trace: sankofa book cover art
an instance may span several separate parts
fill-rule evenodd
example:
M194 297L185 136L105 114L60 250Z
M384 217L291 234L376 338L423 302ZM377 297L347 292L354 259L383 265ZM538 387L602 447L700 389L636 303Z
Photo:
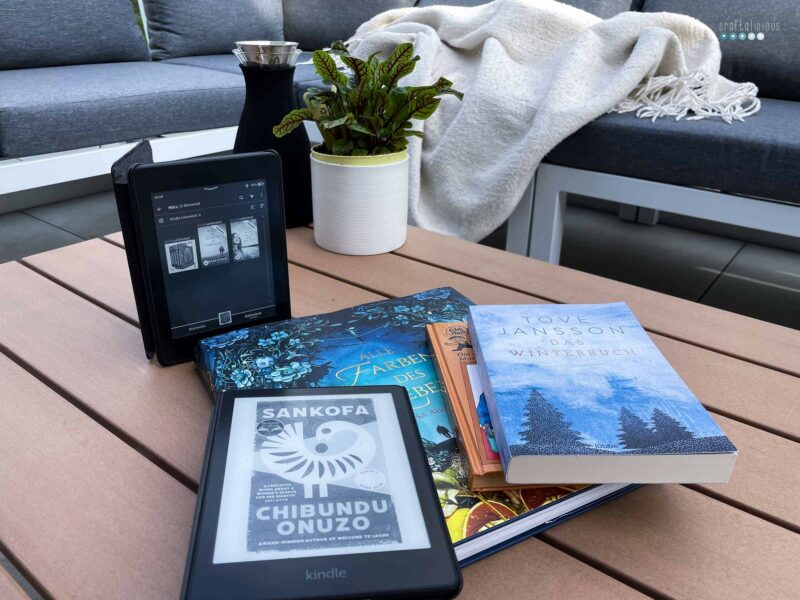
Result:
M414 494L407 493L413 482L392 400L387 394L327 397L323 395L270 398L249 397L237 399L234 409L226 482L223 487L219 533L221 540L215 549L217 562L240 559L284 558L413 549L428 547L419 501ZM245 524L237 503L244 493L250 500ZM249 462L246 474L241 475L244 465Z

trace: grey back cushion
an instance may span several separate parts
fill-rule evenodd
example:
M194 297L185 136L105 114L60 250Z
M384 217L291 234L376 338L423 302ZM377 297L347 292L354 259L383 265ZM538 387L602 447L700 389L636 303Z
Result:
M255 40L283 40L283 19L282 0L144 0L152 58L160 60L185 56L231 53L236 41Z
M353 35L359 26L377 14L395 8L413 7L417 0L283 0L285 40L298 42L301 49L310 51L330 46L333 41L346 40Z
M0 0L0 69L13 69L93 63L148 60L149 56L146 42L138 25L130 0Z
M752 81L759 87L759 95L771 98L790 100L800 100L800 0L719 0L712 2L692 0L645 0L643 12L657 12L666 11L690 15L708 25L718 36L722 52L721 73L733 81ZM745 34L745 40L738 39L740 32ZM751 32L756 39L748 39Z
M581 9L591 13L601 18L609 18L621 13L632 9L632 4L637 0L560 0L564 3ZM487 3L487 0L420 0L417 6L422 7L436 5L465 6L475 6Z

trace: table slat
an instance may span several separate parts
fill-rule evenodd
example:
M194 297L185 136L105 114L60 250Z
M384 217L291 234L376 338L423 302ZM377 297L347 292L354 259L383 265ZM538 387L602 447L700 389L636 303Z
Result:
M755 509L769 516L777 522L800 533L800 444L773 435L758 429L718 415L714 415L715 420L731 439L739 451L737 462L729 484L711 484L695 486L711 493Z
M643 599L647 597L578 560L570 558L569 571L564 571L567 555L535 538L532 538L479 561L463 570L464 590L457 600L485 600L489 599L528 600L535 598L557 598L566 599L581 598L595 600L610 600Z
M103 236L103 240L104 239L114 244L124 248L124 240L121 231L119 231Z
M668 358L676 370L708 407L800 440L800 379L708 350L650 333L651 337ZM288 241L290 259L303 266L372 290L385 296L402 296L433 287L451 285L479 304L516 303L540 303L544 300L481 281L467 279L457 274L395 255L383 255L367 257L341 256L328 253L313 243L313 231L306 229L289 230Z
M0 567L0 598L7 600L31 600L27 594L11 576L6 570Z
M60 283L66 287L92 299L92 301L134 323L139 322L128 269L124 253L121 249L100 239L94 239L85 242L71 245L27 257L20 261Z
M628 574L644 584L675 597L713 599L749 598L800 599L800 536L794 533L680 486L651 484L547 531L543 537L590 556L613 568Z
M10 551L54 598L117 599L177 598L192 524L195 497L193 493L4 356L0 355L0 476L0 538Z
M561 303L596 303L625 301L649 330L800 376L800 336L795 330L688 301L628 284L535 260L409 226L408 241L396 254L443 267Z

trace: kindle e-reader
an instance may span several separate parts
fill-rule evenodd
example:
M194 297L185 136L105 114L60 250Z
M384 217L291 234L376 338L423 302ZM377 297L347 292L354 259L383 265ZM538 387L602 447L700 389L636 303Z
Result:
M236 328L290 317L290 309L280 161L273 151L162 163L135 162L115 166L115 185L124 237L146 352L166 365L191 359L198 339ZM117 178L128 178L120 191Z
M398 386L227 391L219 395L212 420L185 576L182 597L191 600L218 598L276 600L403 598L452 598L460 591L461 577L405 388Z

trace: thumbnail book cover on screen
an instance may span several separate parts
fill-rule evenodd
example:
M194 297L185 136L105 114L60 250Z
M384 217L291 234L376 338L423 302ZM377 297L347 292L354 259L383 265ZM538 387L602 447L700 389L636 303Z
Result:
M521 491L481 493L470 490L452 424L442 398L426 340L426 324L436 322L466 321L469 301L452 288L438 288L410 296L366 304L331 313L300 318L242 329L201 340L197 346L196 365L213 392L235 389L262 388L377 385L403 385L407 389L452 540L456 543L576 491L580 487L556 485Z
M407 492L414 484L391 394L361 395L327 397L322 390L318 395L286 397L242 397L235 400L214 557L214 562L219 563L417 549L430 547L418 499Z
M625 303L594 305L519 305L470 307L469 329L479 362L501 456L508 476L509 461L518 456L566 455L599 456L736 454L733 445L656 347Z

